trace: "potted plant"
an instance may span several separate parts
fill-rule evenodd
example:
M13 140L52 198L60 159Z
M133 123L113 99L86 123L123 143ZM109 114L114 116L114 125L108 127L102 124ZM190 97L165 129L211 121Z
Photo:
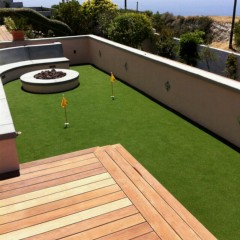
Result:
M27 22L25 18L17 18L5 17L4 19L4 23L7 29L11 32L13 37L13 41L15 41L24 40L24 30L26 27L27 26Z

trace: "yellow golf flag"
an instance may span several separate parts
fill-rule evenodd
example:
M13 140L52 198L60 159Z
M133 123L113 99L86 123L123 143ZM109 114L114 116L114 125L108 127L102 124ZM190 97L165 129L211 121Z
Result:
M61 107L64 108L66 108L67 104L68 106L68 102L67 99L63 96L65 95L63 95L61 103Z
M112 83L114 83L116 79L115 78L112 72L111 71L111 75L110 79Z

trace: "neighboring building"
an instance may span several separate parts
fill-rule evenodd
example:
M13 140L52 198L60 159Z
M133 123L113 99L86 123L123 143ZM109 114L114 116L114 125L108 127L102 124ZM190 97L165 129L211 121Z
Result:
M27 7L34 10L38 12L44 16L47 17L51 17L52 12L51 9L52 8L38 7Z
M0 8L21 8L23 7L23 3L21 2L13 2L13 0L0 0Z

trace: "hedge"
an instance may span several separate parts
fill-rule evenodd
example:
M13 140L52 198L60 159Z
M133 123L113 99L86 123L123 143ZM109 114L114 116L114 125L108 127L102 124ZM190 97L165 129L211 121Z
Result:
M42 31L43 33L47 34L50 29L54 32L55 36L67 36L72 35L72 31L70 27L66 24L62 22L55 20L49 19L36 11L31 9L23 8L3 8L1 9L0 10L0 24L3 25L3 21L4 17L9 17L7 16L14 17L12 16L19 17L23 17L27 19L27 23L31 25L34 30Z

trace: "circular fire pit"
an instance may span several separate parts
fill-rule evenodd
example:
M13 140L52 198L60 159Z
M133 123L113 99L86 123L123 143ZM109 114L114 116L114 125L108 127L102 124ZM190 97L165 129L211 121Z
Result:
M39 70L30 72L25 74L20 77L20 79L22 83L22 88L27 91L29 92L36 93L53 93L65 91L70 90L76 88L79 84L79 73L73 70L65 69L45 69L43 70Z
M52 70L43 70L40 72L34 75L34 78L39 79L55 79L60 78L66 76L66 73L65 72L54 69L50 69Z

